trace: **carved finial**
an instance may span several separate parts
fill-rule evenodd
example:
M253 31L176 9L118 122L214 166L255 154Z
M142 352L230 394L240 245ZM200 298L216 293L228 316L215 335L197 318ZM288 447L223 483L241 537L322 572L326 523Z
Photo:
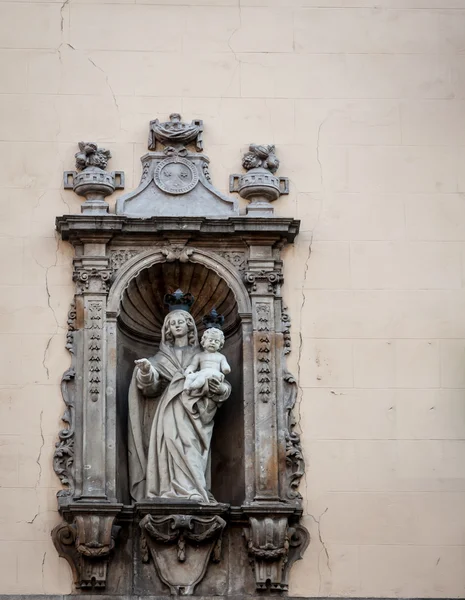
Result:
M248 152L243 155L242 166L247 170L246 174L235 174L230 176L230 192L238 192L241 197L252 200L247 209L247 214L255 216L271 216L274 211L270 203L275 200L281 195L289 193L289 179L284 177L278 177L274 175L279 166L279 160L276 155L274 145L266 145L250 144Z
M269 171L274 174L277 170L279 166L279 160L275 154L275 145L266 145L250 144L249 148L249 152L245 153L243 157L242 164L245 169L248 170L261 167Z
M214 307L209 314L205 315L202 319L203 324L204 324L206 329L211 328L216 328L222 330L223 325L225 319L223 315L218 314L218 313Z
M120 171L109 172L105 170L111 155L110 151L102 148L98 148L97 143L91 142L79 142L79 151L75 155L77 171L64 171L64 189L71 189L77 194L86 198L81 208L81 212L85 214L104 215L109 212L109 206L104 197L111 194L117 189L124 189L124 172Z
M97 144L92 142L80 142L78 143L80 151L75 154L76 162L76 167L78 171L81 171L88 167L97 167L105 170L111 155L110 151L102 148L98 148Z
M172 113L169 117L170 121L160 123L158 119L152 120L150 124L149 140L148 145L149 150L155 151L157 141L165 146L165 152L169 149L170 153L180 152L182 153L186 151L184 146L191 143L195 143L197 151L203 150L202 138L203 124L203 120L193 120L190 124L182 122L180 113Z
M184 310L189 312L191 307L195 300L193 295L189 292L185 293L182 290L178 289L175 292L166 294L164 298L164 302L169 308L169 312L176 310Z

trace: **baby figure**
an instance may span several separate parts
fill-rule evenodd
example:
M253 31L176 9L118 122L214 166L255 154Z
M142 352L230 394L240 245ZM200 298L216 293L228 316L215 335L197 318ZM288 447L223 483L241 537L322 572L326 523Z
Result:
M205 330L201 340L201 345L204 350L193 357L191 364L185 369L186 379L184 386L184 390L201 390L209 378L213 377L222 383L224 376L230 373L231 369L225 357L218 351L224 346L224 335L222 331L216 328L212 327Z

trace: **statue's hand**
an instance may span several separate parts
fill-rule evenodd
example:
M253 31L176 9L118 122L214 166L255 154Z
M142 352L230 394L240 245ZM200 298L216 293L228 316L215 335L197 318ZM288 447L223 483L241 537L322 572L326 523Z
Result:
M134 361L137 367L138 367L142 374L147 375L151 372L151 364L149 360L145 358L143 358Z
M226 392L226 386L215 378L213 378L213 377L209 379L209 391L216 395L222 394Z

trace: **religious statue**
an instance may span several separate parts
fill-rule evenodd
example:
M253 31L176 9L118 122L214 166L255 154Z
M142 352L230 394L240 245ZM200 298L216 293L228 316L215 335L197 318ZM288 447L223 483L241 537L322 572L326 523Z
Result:
M177 309L170 312L164 320L160 348L154 357L137 360L129 390L129 470L131 498L135 501L160 498L169 499L182 499L211 504L216 502L210 491L210 447L216 410L231 394L231 386L223 377L231 371L225 357L218 352L224 342L223 332L214 328L208 329L202 339L204 351L200 350L195 322L189 312Z

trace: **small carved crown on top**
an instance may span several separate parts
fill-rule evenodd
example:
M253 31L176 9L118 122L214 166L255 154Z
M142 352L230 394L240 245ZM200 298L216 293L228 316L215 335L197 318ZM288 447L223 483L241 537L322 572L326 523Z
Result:
M164 152L173 151L185 150L185 145L194 143L197 151L203 151L203 145L202 135L203 131L203 120L193 120L190 124L182 122L180 113L172 113L169 117L170 120L162 123L157 119L150 121L150 127L148 145L149 150L155 151L158 142L165 146Z
M214 307L209 314L205 315L202 319L205 329L212 328L216 328L222 330L225 319L223 315L218 314L218 313Z
M275 145L268 145L250 144L248 152L244 154L242 162L244 169L248 170L256 168L264 168L268 170L272 173L276 172L279 166L279 160L274 152L275 152Z
M182 290L178 289L175 292L166 294L164 298L164 302L168 307L170 312L177 310L184 310L188 313L195 299L193 295L189 292L185 293Z
M97 167L103 170L107 168L108 161L111 157L110 151L103 148L98 148L97 144L93 142L79 142L79 152L75 154L76 164L77 170L81 171L89 167Z

